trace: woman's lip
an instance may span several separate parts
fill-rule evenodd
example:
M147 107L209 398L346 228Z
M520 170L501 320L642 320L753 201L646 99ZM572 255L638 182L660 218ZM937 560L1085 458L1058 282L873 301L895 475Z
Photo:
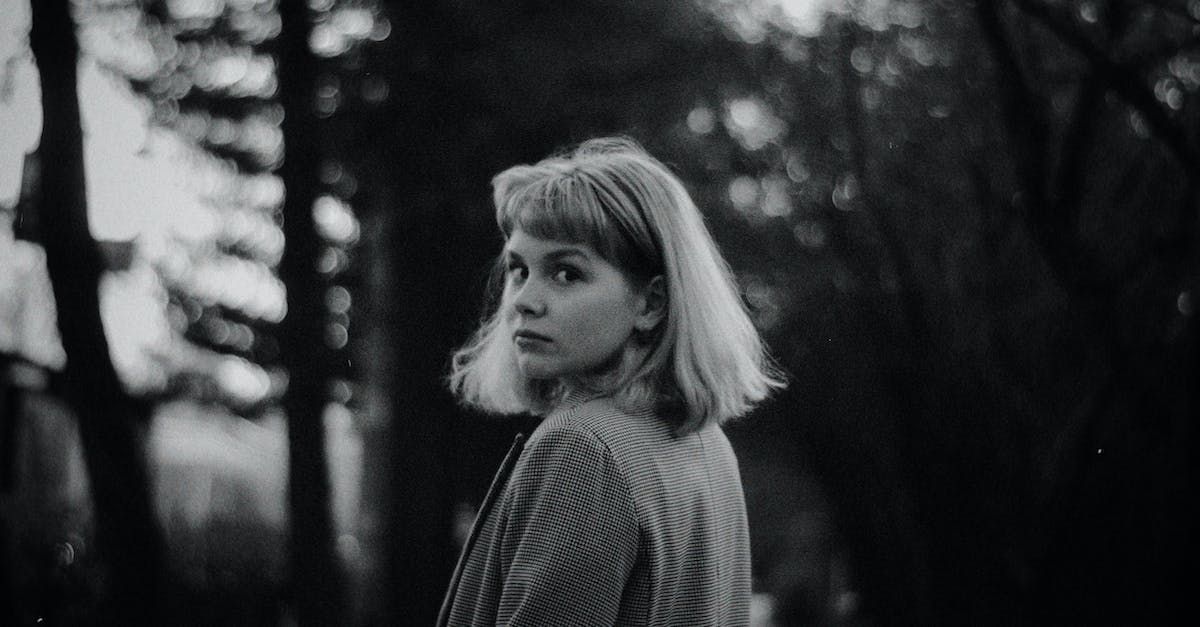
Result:
M550 342L551 340L549 337L528 331L517 331L514 335L514 339L518 341L524 340L529 342L533 341Z

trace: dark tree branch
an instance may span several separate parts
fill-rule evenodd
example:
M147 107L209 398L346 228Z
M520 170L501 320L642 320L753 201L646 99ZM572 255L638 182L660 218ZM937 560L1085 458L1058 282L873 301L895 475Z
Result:
M912 468L907 462L917 456L923 441L920 422L926 404L920 391L928 370L931 334L923 294L911 256L904 246L898 228L889 213L892 208L874 193L874 178L870 163L867 124L860 102L860 78L850 60L859 32L857 24L850 20L844 20L838 38L842 102L852 171L859 181L859 201L881 238L897 274L902 322L906 337L900 340L907 345L900 350L913 360L905 368L883 373L897 402L904 410L894 419L904 440L897 448L893 467L910 476L921 476L921 470ZM910 507L896 506L889 511L899 524L898 535L908 543L909 592L914 599L913 616L918 622L928 622L935 613L931 601L932 579L927 521L913 515ZM897 503L911 505L921 497L903 490L896 495ZM865 275L859 278L865 282L878 281L877 276Z
M101 562L108 571L100 615L94 617L96 624L159 625L160 584L163 574L164 541L156 521L150 490L143 431L149 419L149 406L126 395L112 364L101 319L98 288L104 261L88 227L82 137L77 89L78 46L68 0L32 1L31 43L42 82L43 129L40 146L42 168L39 203L41 234L47 257L47 267L57 305L58 326L67 359L64 375L67 400L77 417L95 508L96 539Z
M1015 55L1015 49L1005 29L997 0L981 0L977 6L977 14L986 40L992 52L999 74L1003 116L1010 136L1014 141L1016 151L1015 160L1024 190L1023 206L1019 208L1022 215L1038 214L1044 209L1045 193L1043 173L1047 171L1045 164L1045 142L1048 135L1049 124L1042 104L1036 99Z
M1036 18L1069 46L1084 56L1107 87L1116 93L1144 117L1160 141L1165 144L1188 171L1195 171L1200 164L1196 148L1189 142L1186 130L1170 118L1150 90L1146 88L1137 70L1112 60L1095 42L1070 25L1070 16L1066 8L1051 7L1034 0L1012 0L1022 11Z
M873 222L895 267L900 286L900 297L907 325L918 346L926 346L931 333L927 326L928 313L913 259L904 245L897 225L890 217L891 206L874 193L874 177L870 167L868 135L859 97L861 84L857 71L848 61L856 44L857 25L851 21L844 21L840 38L841 56L844 61L841 67L843 111L846 117L846 130L849 137L851 168L859 183L861 203Z
M1059 156L1055 180L1052 190L1051 207L1040 221L1044 227L1053 231L1055 240L1070 240L1076 229L1081 209L1088 152L1096 126L1096 118L1099 113L1103 97L1103 89L1098 79L1090 75L1078 89L1078 99L1071 118L1068 123Z
M1153 4L1164 12L1177 17L1182 18L1195 24L1200 24L1200 20L1190 12L1187 6L1187 0L1180 0L1176 1L1168 0L1144 0L1149 4Z
M1102 110L1104 91L1101 79L1093 72L1088 72L1078 89L1076 104L1071 117L1067 122L1057 161L1055 183L1050 191L1053 196L1049 199L1052 208L1041 220L1056 234L1056 239L1064 242L1072 240L1079 220L1085 188L1084 181L1089 152L1097 128L1098 118ZM1100 21L1109 42L1118 41L1127 30L1127 10L1120 2L1106 4L1100 14Z
M998 0L989 0L977 4L977 13L982 30L992 52L999 76L1004 124L1012 144L1014 167L1021 185L1021 199L1013 201L1019 217L1026 224L1060 284L1074 292L1088 292L1094 288L1086 282L1086 273L1079 270L1086 265L1067 227L1075 222L1074 216L1060 214L1051 197L1045 177L1049 171L1047 154L1050 125L1044 108L1025 78L1016 57L1016 46L1010 39L1000 14L1001 8Z
M316 80L316 63L308 47L311 19L305 2L282 2L280 8L282 23L279 66L280 98L286 113L282 126L287 153L280 174L286 189L283 226L286 244L279 271L288 291L288 312L281 326L281 358L290 380L282 403L288 416L291 589L298 624L305 627L341 624L346 619L342 569L334 551L334 527L331 509L331 492L323 416L329 377L329 356L324 343L325 314L322 282L315 269L321 243L315 228L312 207L316 197L320 148L313 108Z
M1061 195L1062 186L1077 183L1076 178L1082 175L1084 140L1089 132L1086 127L1068 128L1063 154L1059 161L1057 185L1053 186L1044 178L1050 170L1049 161L1051 126L1033 91L1021 77L1021 70L1015 58L1015 44L1010 41L999 15L999 2L993 1L976 5L981 26L995 58L1001 84L1003 117L1012 145L1014 167L1023 187L1017 213L1029 230L1059 284L1073 294L1091 299L1104 298L1110 286L1092 276L1095 261L1089 252L1080 246L1073 232L1079 210L1080 193L1079 184ZM1086 91L1081 93L1081 104L1087 103L1093 96ZM1097 73L1094 79L1103 85L1103 78ZM1070 124L1085 122L1081 118Z

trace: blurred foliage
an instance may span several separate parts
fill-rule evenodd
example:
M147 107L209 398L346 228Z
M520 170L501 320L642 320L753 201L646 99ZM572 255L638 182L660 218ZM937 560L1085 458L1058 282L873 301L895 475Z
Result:
M287 375L281 368L276 326L286 315L285 290L275 271L284 251L283 216L284 186L275 171L282 162L284 149L276 54L281 21L274 1L208 1L139 2L105 1L80 4L77 14L84 50L110 73L127 79L146 118L129 122L149 126L142 154L166 153L183 188L142 202L138 210L153 215L166 213L167 228L135 231L137 257L152 266L167 306L158 313L173 334L169 349L162 349L167 381L140 391L168 399L179 395L221 403L250 416L272 408L286 387ZM348 251L359 235L352 209L333 195L322 197L312 211L329 245L319 269L330 278L346 269ZM347 345L348 305L344 290L331 292L327 343L335 350ZM325 6L322 20L333 21ZM350 33L363 40L368 33ZM171 211L170 203L183 204Z
M706 205L740 209L774 250L726 242L743 271L749 298L771 330L780 359L798 377L778 436L797 438L830 497L870 616L885 622L995 622L1170 617L1172 598L1150 603L1159 590L1179 590L1187 492L1193 465L1196 349L1192 302L1196 283L1195 111L1196 19L1181 3L1030 3L846 2L815 37L798 36L770 20L750 38L768 59L725 107L733 132L706 141L739 145L742 161L715 176L695 170L690 179L713 182ZM767 147L748 140L735 107L750 109L763 127L784 128ZM745 39L743 11L719 4L732 31Z

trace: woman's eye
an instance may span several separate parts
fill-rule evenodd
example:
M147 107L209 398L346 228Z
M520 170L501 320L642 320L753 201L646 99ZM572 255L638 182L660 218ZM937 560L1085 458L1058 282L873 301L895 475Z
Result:
M527 274L527 270L524 266L517 264L509 264L506 269L506 273L511 278L524 279Z
M572 268L560 268L555 273L553 277L556 282L561 283L570 283L579 280L581 277L580 273L576 270Z

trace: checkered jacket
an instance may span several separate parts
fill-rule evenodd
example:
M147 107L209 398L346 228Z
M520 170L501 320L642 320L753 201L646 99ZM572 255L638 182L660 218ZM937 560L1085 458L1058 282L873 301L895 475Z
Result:
M437 625L581 626L586 625L745 625L749 623L750 555L744 500L736 458L723 432L715 425L681 437L651 407L623 412L606 399L596 399L549 415L524 444L519 436L489 490L458 564Z

